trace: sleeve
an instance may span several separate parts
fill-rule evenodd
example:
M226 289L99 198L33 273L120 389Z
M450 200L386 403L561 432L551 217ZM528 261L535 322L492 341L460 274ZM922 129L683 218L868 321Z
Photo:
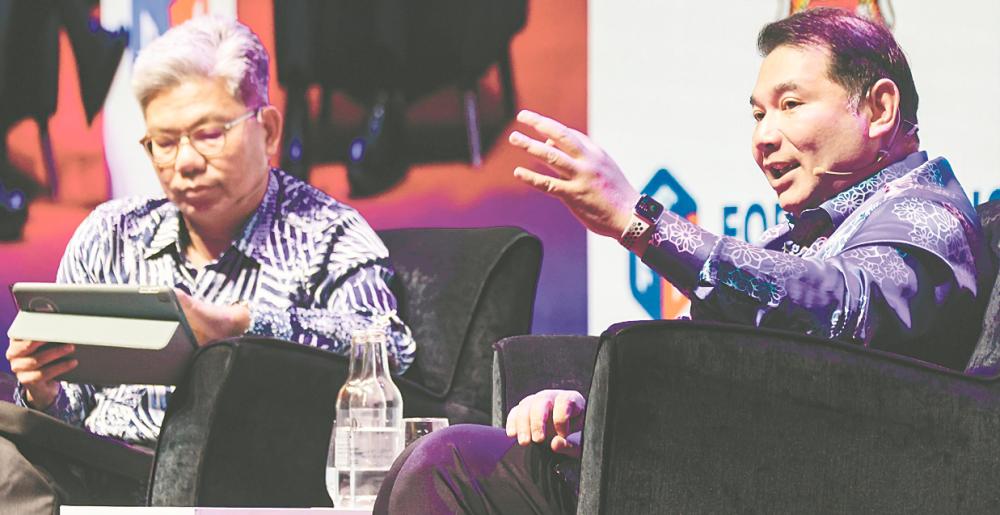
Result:
M326 239L324 252L317 253L318 263L312 267L314 274L310 277L307 296L288 309L280 309L260 303L250 303L251 327L248 333L276 337L314 346L342 354L348 353L352 334L357 330L367 328L380 317L389 316L391 322L389 343L387 352L393 372L398 375L404 373L413 362L416 346L409 329L396 315L397 301L387 285L394 274L388 262L388 251L373 230L355 211L349 210L337 226L332 227Z
M114 239L108 235L101 209L91 213L77 229L67 246L58 268L56 281L60 283L85 284L100 282L101 269L111 260L108 242ZM61 382L61 388L57 398L51 405L41 411L73 425L82 426L83 422L94 407L96 389L92 385ZM23 386L19 383L14 393L14 400L17 405L28 407Z
M60 392L51 405L39 411L76 426L82 426L87 416L94 407L95 389L92 385L86 385L62 382ZM18 384L13 395L14 404L29 408L22 384Z
M693 311L703 316L709 312L711 318L763 327L770 327L868 344L874 334L902 336L904 332L920 333L926 330L926 319L914 318L914 307L933 303L941 285L933 285L926 261L932 258L921 252L910 252L884 243L860 246L823 260L796 257L781 252L761 249L739 240L727 237L720 238L700 274L700 285L694 292Z
M890 335L903 336L925 332L934 317L920 316L935 311L958 285L954 274L942 274L939 257L920 248L896 242L882 243L859 238L844 250L823 259L798 257L778 251L767 250L731 237L718 237L668 212L659 223L643 260L692 299L692 311L696 318L707 318L762 327L771 327L868 344L877 332L881 338Z

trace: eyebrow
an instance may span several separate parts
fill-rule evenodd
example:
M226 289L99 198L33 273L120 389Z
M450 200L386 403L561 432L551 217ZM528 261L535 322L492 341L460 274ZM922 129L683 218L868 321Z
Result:
M792 81L787 81L778 84L774 87L772 91L772 95L779 96L783 93L790 91L795 91L799 89L799 85ZM752 94L749 99L750 106L758 106L761 104L754 98Z
M193 130L207 123L226 123L223 117L217 114L205 114L185 129L161 129L151 130L150 133L169 134L177 134Z

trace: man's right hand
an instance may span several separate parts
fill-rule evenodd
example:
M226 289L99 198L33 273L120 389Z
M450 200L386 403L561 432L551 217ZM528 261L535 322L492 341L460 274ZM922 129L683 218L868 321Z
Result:
M15 339L11 339L6 354L11 370L25 389L26 399L32 408L45 409L53 403L58 395L61 388L57 377L75 368L79 364L77 359L62 359L75 351L75 346L70 344L58 344Z
M579 392L568 390L544 390L525 398L508 413L506 428L507 436L516 436L520 445L548 442L552 450L559 453L578 457L580 453L580 433L583 428L586 400Z

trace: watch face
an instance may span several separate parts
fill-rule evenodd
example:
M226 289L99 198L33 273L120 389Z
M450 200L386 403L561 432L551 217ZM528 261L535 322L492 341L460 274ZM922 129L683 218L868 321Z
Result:
M662 214L664 209L663 205L650 196L644 194L637 203L635 209L636 214L641 217L654 221L657 221Z

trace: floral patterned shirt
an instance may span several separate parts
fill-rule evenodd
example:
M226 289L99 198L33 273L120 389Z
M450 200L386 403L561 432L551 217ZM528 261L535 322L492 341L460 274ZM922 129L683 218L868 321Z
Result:
M718 237L668 212L658 222L642 260L692 299L692 316L788 330L843 340L906 355L963 370L974 346L990 286L984 282L992 277L992 263L984 243L978 217L945 158L928 161L925 153L919 151L880 171L823 203L767 230L755 245L730 237Z

